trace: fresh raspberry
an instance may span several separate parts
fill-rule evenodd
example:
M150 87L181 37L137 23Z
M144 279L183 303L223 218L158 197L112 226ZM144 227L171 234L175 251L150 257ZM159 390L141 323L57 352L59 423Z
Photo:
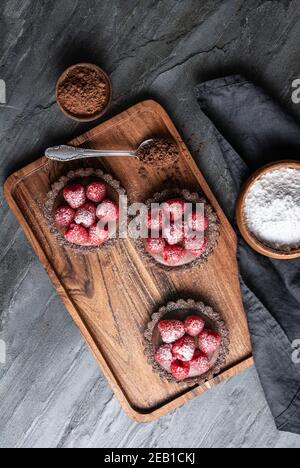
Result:
M199 348L202 351L207 354L212 353L213 353L217 350L221 343L221 338L219 334L217 332L209 330L203 330L200 334L198 338Z
M164 343L172 343L184 336L185 332L184 327L182 322L178 320L163 320L159 322L158 327L161 337Z
M57 208L54 215L55 223L60 226L68 227L74 220L75 216L75 211L69 206L62 206L58 208Z
M186 250L190 251L191 254L192 252L195 256L199 256L199 252L200 250L201 254L205 251L208 241L208 239L204 237L200 234L198 234L193 237L189 238L185 238L184 242L184 246Z
M188 215L188 224L189 228L193 231L203 231L207 229L208 227L208 220L207 216L203 213L199 212L193 212Z
M203 352L198 350L199 351L196 351L190 363L191 368L194 369L202 374L207 372L210 368L210 363L208 358Z
M96 182L91 182L86 188L86 195L88 199L96 203L100 203L101 202L105 199L107 191L106 186L103 182L98 182L94 181Z
M183 258L185 254L185 250L181 246L177 245L166 245L163 252L163 258L166 263L171 266L176 266Z
M185 319L184 323L184 327L187 334L193 337L194 337L200 334L204 328L205 327L205 323L203 319L197 315L190 315Z
M70 228L67 231L64 236L67 241L74 244L81 245L87 245L89 240L89 238L88 231L82 226L75 224L71 224Z
M190 369L190 365L189 362L183 362L179 360L174 360L171 364L171 369L170 369L172 374L176 380L183 380L187 378L189 374Z
M112 201L108 199L105 199L102 203L98 205L96 213L97 217L102 221L108 222L111 221L116 221L119 217L119 209L117 205Z
M96 219L96 209L95 205L91 202L88 202L76 211L75 219L75 223L83 225L86 229L90 227L95 223Z
M109 238L109 234L107 226L103 227L99 226L97 222L90 227L89 232L89 244L93 246L97 246L101 245L106 242Z
M172 349L172 345L170 344L163 344L165 345L161 345L157 350L155 354L155 358L156 362L163 364L171 362L173 360Z
M190 336L188 335L184 335L184 336L176 341L172 346L172 352L175 358L176 358L182 361L190 361L193 357L195 350L195 343L194 339Z
M148 211L147 219L148 229L154 231L158 231L162 230L163 225L164 215L162 210L158 208L155 208Z
M64 188L63 192L63 196L66 201L73 209L77 209L84 205L84 204L86 200L85 191L84 187L80 184L74 184L68 186Z
M193 249L189 251L193 256L197 258L201 256L205 251L208 243L208 239L206 238L205 238L203 243L200 247L199 249Z
M165 238L169 245L175 245L183 241L184 234L183 230L183 226L179 223L180 224L176 224L164 228L163 231L163 237Z
M176 221L183 218L185 207L185 199L175 198L173 199L167 200L163 205L163 209L165 213L172 222Z
M149 238L145 240L145 250L151 254L155 255L156 254L160 254L162 253L164 249L166 244L163 238L156 239L152 238Z

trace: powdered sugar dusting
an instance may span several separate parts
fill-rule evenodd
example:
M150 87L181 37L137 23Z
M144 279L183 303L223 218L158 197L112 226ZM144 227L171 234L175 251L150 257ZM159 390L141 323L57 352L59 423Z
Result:
M244 211L245 217L249 230L263 243L277 250L290 251L300 247L300 169L286 168L271 171L260 178L251 188L245 202Z

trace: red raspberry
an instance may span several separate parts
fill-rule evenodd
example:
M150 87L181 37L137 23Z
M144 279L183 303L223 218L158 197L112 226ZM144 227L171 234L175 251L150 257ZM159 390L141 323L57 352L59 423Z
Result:
M164 215L162 210L158 208L153 209L149 210L148 215L147 222L148 226L148 230L159 231L162 229L163 225Z
M87 245L88 243L89 238L88 231L82 226L75 224L71 224L70 228L68 230L65 234L65 238L68 242L79 245Z
M197 315L190 315L185 319L184 324L185 330L187 334L193 337L194 337L200 334L204 328L205 327L205 323L203 319Z
M58 208L57 208L54 215L55 223L60 226L68 227L74 220L75 216L75 211L69 206L62 206Z
M189 374L190 369L190 365L189 362L183 362L179 360L176 360L171 363L171 372L175 379L178 380L183 380L187 378Z
M94 225L90 227L89 232L89 244L93 246L97 246L101 245L106 242L109 238L109 234L107 226L103 228L96 223Z
M112 201L108 199L105 199L102 203L98 205L96 213L97 217L102 221L108 222L111 221L116 221L119 217L119 209L117 205Z
M207 216L203 213L199 212L193 212L188 215L188 225L191 230L196 231L202 231L207 229L208 227L208 220Z
M163 205L163 209L165 213L172 222L176 221L183 218L185 207L185 199L175 198L173 199L167 200Z
M208 243L208 239L206 238L205 238L203 243L199 249L193 249L189 251L192 255L196 257L196 258L201 256L205 251Z
M64 198L71 207L71 208L76 209L80 208L84 204L86 200L85 191L84 187L80 184L74 184L68 186L64 188L63 192L63 196Z
M199 347L200 350L207 354L212 353L213 353L217 350L221 343L221 338L219 334L217 332L209 330L203 330L200 334L198 339Z
M156 239L152 238L149 238L145 240L145 250L150 253L154 255L157 254L161 254L163 251L166 244L163 238Z
M161 337L164 343L170 343L174 342L183 336L184 336L185 332L184 327L182 322L178 320L163 320L159 322L158 327Z
M103 182L91 182L86 188L86 195L88 199L96 203L99 203L105 199L107 191L106 186Z
M195 370L200 372L202 374L207 372L210 368L210 363L208 358L203 352L198 350L199 351L196 351L190 363L191 368L195 369Z
M195 350L195 343L194 339L190 336L188 335L184 335L184 336L176 341L172 346L172 350L174 357L182 361L190 361L193 357Z
M75 216L75 222L78 224L82 224L85 228L89 228L90 227L95 223L96 219L96 208L94 204L92 202L88 202L78 209Z
M172 351L172 347L171 344L163 344L165 345L161 345L157 350L155 354L155 358L156 362L163 364L171 362L173 359Z
M163 230L163 237L165 238L169 245L175 245L181 242L182 242L184 236L183 227L180 223L179 224L175 224L171 226L165 227Z
M189 253L191 253L196 257L201 256L199 255L203 254L206 249L208 241L208 239L204 237L204 239L201 234L199 237L197 236L190 238L185 239L184 244L185 249L189 251Z
M165 262L171 266L176 266L183 258L185 254L185 250L181 246L177 245L166 245L163 252L163 258Z

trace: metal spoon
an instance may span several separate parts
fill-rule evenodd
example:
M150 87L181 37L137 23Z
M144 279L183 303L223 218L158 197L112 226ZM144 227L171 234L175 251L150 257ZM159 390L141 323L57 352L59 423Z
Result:
M134 157L138 158L140 150L146 146L153 142L153 139L148 139L141 143L137 149L138 150L99 150L87 149L64 145L48 148L45 152L46 157L49 159L63 162L70 161L87 158L98 157L114 157L118 156L127 157Z

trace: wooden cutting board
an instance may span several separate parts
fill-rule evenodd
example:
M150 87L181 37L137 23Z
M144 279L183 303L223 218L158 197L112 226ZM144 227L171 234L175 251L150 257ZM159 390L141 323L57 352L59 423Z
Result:
M4 188L6 199L50 277L58 293L91 349L102 370L127 414L138 422L146 422L158 418L211 388L223 380L236 374L252 365L251 347L246 319L242 304L236 259L236 236L172 122L160 105L153 101L145 101L131 108L76 139L71 143L92 148L135 149L142 140L159 135L171 136L179 143L181 154L177 169L168 171L148 167L141 174L141 162L127 158L92 159L83 162L57 163L42 158L9 177ZM121 181L128 194L130 201L144 201L154 193L165 187L179 186L194 190L202 190L218 214L221 224L221 234L218 246L206 265L183 271L167 272L151 268L144 263L130 239L120 240L106 251L96 254L74 255L71 250L58 246L45 221L43 211L45 197L51 186L60 176L77 167L101 167ZM226 364L219 375L204 385L191 388L181 384L163 382L158 375L154 374L143 353L143 333L150 316L163 304L180 298L201 300L221 313L229 328L231 341L230 352Z

